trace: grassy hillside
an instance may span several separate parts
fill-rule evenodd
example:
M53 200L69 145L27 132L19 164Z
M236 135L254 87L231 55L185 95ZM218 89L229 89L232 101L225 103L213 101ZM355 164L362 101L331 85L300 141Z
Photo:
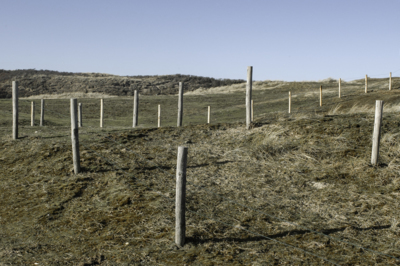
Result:
M392 92L387 90L387 79L369 81L369 93L365 95L363 80L343 83L342 99L337 98L337 85L334 81L316 82L258 82L254 84L255 119L252 130L245 130L244 84L195 91L185 94L183 127L176 129L177 95L140 96L139 128L132 129L132 98L116 97L105 99L105 128L99 129L99 99L79 99L83 104L83 126L80 130L80 142L82 174L72 174L72 158L70 138L69 99L46 99L46 125L30 127L30 100L39 105L39 99L20 99L20 139L11 141L11 100L0 99L0 166L0 265L102 265L332 265L398 265L400 258L399 226L400 150L400 106L399 79L395 79ZM174 245L174 211L176 152L179 145L188 146L187 243L182 249ZM375 100L385 100L379 166L370 165ZM156 128L158 103L163 107L162 128ZM287 114L287 92L292 91L293 114ZM212 124L205 125L208 105L212 106ZM323 85L323 106L319 107L319 87ZM36 124L40 117L37 109Z

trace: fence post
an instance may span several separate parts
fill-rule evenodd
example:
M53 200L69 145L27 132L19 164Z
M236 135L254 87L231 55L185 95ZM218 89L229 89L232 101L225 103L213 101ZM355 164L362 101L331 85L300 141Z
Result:
M178 114L177 125L178 127L182 126L183 110L183 83L181 82L179 82L179 91L178 108Z
M255 101L251 100L251 122L255 121L254 120L254 102Z
M161 105L158 105L158 127L161 127Z
M341 78L339 78L339 98L341 98Z
M252 76L253 68L252 66L248 66L247 71L247 75L246 94L246 129L250 129L252 119L251 114L252 110L251 106L252 92Z
M379 150L380 142L381 128L382 120L383 106L384 102L382 101L378 100L376 101L375 112L374 130L373 133L373 141L371 159L371 164L373 165L377 165L379 156Z
M18 139L18 85L17 81L12 81L12 93L13 119L13 139Z
M291 111L291 93L289 90L289 108L288 112L290 115Z
M367 93L368 89L368 77L369 76L365 75L365 93Z
M320 87L320 108L322 105L322 84Z
M77 99L71 97L70 102L71 123L71 137L72 145L73 159L73 163L74 173L77 174L80 172L80 164L79 143L79 134L78 130L77 103Z
M78 106L78 127L82 127L82 103L79 103Z
M211 116L211 108L212 107L208 106L208 110L207 123L210 124Z
M35 118L35 102L32 101L31 104L31 126L34 126L35 124L34 120Z
M43 126L44 124L44 99L41 99L41 111L40 122L40 126Z
M134 98L133 115L133 126L131 127L135 128L138 124L138 111L139 99L137 90L135 90L134 93Z
M175 243L180 247L184 246L185 240L185 226L186 228L185 219L185 206L186 184L186 174L187 158L188 148L183 146L179 146L178 149L177 161L176 180L176 203L175 212L176 216L175 237Z
M389 90L391 90L392 86L392 72L390 72L389 79Z
M101 99L100 102L100 125L101 129L103 127L104 113L104 99Z

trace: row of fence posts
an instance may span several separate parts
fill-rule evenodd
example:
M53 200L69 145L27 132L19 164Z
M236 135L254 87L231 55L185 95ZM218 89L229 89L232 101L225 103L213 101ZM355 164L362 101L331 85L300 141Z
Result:
M183 246L185 242L185 231L186 227L185 214L186 178L186 172L188 148L183 146L178 146L176 177L176 200L175 213L176 217L175 234L175 243L179 246ZM74 173L78 174L80 170L79 137L79 129L82 125L82 104L80 103L78 108L77 99L70 99L71 127L71 139L72 145ZM376 101L376 102L371 161L371 165L377 165L378 161L383 109L383 101ZM253 102L251 98L252 82L252 67L248 67L248 71L246 91L246 126L249 130L253 117ZM13 138L18 139L18 86L15 80L12 84L13 100ZM183 106L183 87L181 82L179 84L178 119L177 123L178 127L182 125ZM133 126L137 125L138 105L138 98L137 91L135 91L134 102L134 115ZM161 123L160 114L162 109L158 104L158 127ZM101 101L101 127L103 118L103 98ZM210 121L210 106L208 106L208 124ZM289 114L290 112L291 93L289 91ZM322 105L322 93L320 95L320 105ZM42 109L43 111L44 100L42 100ZM32 104L32 110L34 110L34 104ZM319 91L322 92L322 86Z

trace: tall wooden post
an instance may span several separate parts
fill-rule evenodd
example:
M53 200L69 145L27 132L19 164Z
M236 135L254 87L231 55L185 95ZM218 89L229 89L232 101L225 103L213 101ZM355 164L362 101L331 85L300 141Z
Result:
M339 78L339 98L341 98L341 78Z
M183 83L181 82L179 82L179 91L178 108L178 112L177 125L178 127L182 126L183 112Z
M70 101L71 124L71 140L72 144L73 160L74 173L77 174L80 172L80 164L79 143L79 135L78 128L77 103L77 99L72 98Z
M186 226L185 221L185 207L186 185L186 174L187 158L188 148L183 146L179 146L178 149L177 163L176 178L176 203L175 212L176 216L175 237L175 243L180 247L184 246L185 240L185 230Z
M44 99L41 99L41 111L40 115L41 113L40 118L40 126L44 126Z
M392 72L390 72L389 79L389 90L391 90L392 86Z
M249 129L250 129L252 119L251 114L252 110L251 106L252 92L252 76L253 68L252 66L248 66L247 71L247 75L246 94L246 128Z
M13 139L18 139L18 85L17 81L12 81L12 97L13 115Z
M135 90L134 93L134 98L133 115L133 128L137 127L138 123L138 111L139 99L137 90Z
M365 75L365 93L367 93L368 89L368 77L369 76Z
M212 107L208 106L208 110L207 123L210 124L211 116L211 108Z
M35 121L35 102L32 101L31 104L31 126L34 126L35 124L34 119Z
M161 127L161 105L158 105L158 127Z
M291 93L289 90L289 108L288 112L290 115L291 111Z
M82 103L79 103L78 106L78 127L82 127Z
M101 129L103 127L104 115L104 99L101 99L100 102L100 125Z
M322 105L322 84L320 87L320 108Z
M377 165L379 156L379 150L380 142L381 128L382 120L383 106L384 102L379 100L376 101L375 114L374 128L373 135L373 141L371 159L371 164L373 165Z

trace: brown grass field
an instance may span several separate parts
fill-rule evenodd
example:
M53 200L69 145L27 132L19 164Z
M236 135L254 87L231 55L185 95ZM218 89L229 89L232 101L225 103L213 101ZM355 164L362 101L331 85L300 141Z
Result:
M369 81L369 93L365 95L363 79L342 84L342 99L337 98L337 83L333 81L315 82L255 82L253 94L255 119L251 130L245 130L245 83L185 94L183 127L176 128L177 96L140 96L139 127L132 129L132 98L105 98L105 128L99 129L99 99L83 97L83 126L80 131L81 174L73 175L69 112L69 99L46 99L44 127L30 126L30 101L36 102L36 124L38 124L40 99L20 99L19 140L11 140L11 99L0 99L0 265L332 265L400 265L400 143L400 78L393 78L393 91L387 90L387 79L373 79ZM174 244L175 217L175 177L177 150L180 145L188 146L186 220L186 245L178 247ZM375 100L385 100L379 166L370 165ZM162 128L156 128L158 103L162 106ZM292 114L287 113L287 92L292 91ZM212 124L206 124L208 105L212 108ZM319 85L324 89L323 106L319 107Z

